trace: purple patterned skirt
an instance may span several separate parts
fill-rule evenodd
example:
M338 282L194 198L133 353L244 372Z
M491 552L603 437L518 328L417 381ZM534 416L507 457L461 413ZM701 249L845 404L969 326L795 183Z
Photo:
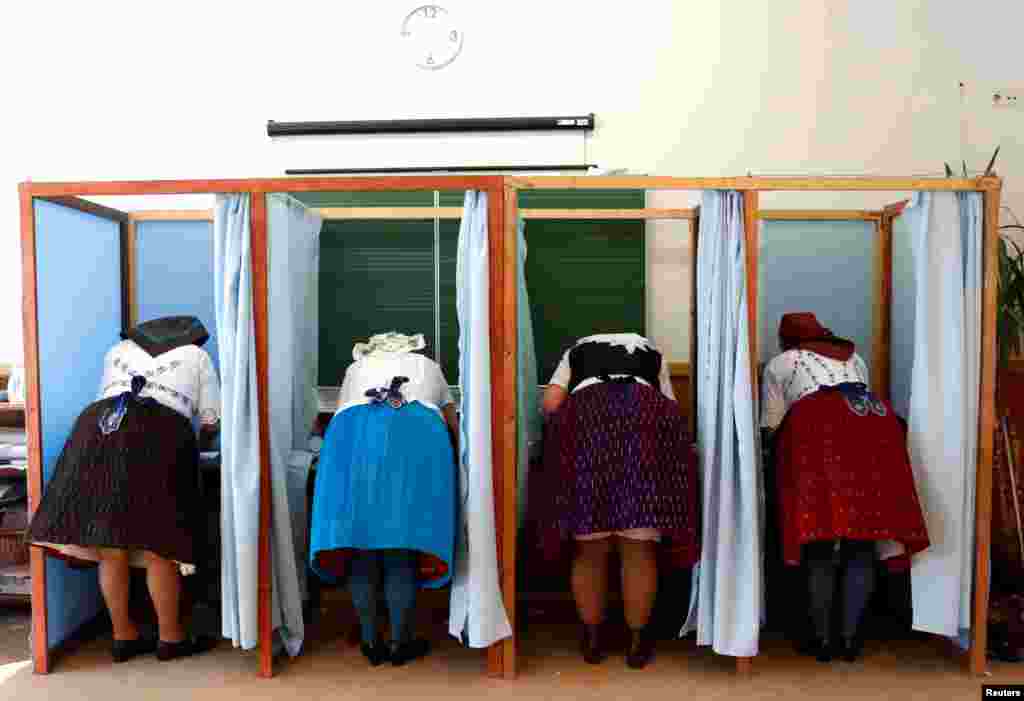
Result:
M667 561L673 566L690 567L699 559L699 494L696 461L686 423L677 404L646 384L609 382L592 385L572 394L547 424L543 465L539 474L531 476L531 516L546 558L562 558L575 536L650 527L660 532Z

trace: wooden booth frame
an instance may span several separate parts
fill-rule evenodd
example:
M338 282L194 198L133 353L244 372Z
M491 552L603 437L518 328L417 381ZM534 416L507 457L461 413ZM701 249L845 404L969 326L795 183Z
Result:
M134 312L134 291L131 285L135 221L147 218L145 214L135 216L79 198L91 196L202 194L248 194L251 199L251 245L259 416L261 438L258 590L259 676L273 676L272 588L270 546L271 501L268 390L268 228L266 196L272 193L308 192L476 190L488 193L489 264L492 293L490 297L490 338L499 339L515 336L514 295L514 272L504 267L515 251L515 236L506 236L505 188L502 176L370 177L260 179L26 183L19 184L23 278L23 310L26 380L26 424L29 457L28 474L29 511L31 516L41 501L43 484L37 301L38 297L34 200L46 200L119 222L121 235L122 311L122 327L132 323ZM515 349L491 343L492 417L495 515L499 570L506 581L514 571L514 559L502 559L501 554L509 551L503 536L507 524L515 525L514 498L515 485L503 481L506 474L515 475ZM32 579L32 652L34 672L43 674L51 672L55 650L48 648L47 629L45 552L39 547L31 547L30 564ZM513 641L509 639L488 647L486 668L489 675L511 677L514 658ZM149 214L150 219L205 218L194 212L162 212ZM505 279L512 280L513 299L512 314L499 292L506 288ZM501 461L512 455L512 470ZM510 609L514 604L505 592L505 603Z
M858 177L783 177L685 178L666 176L540 176L507 178L505 216L515 223L518 189L626 189L698 191L711 189L734 190L743 192L749 343L753 395L759 396L758 349L759 220L764 219L877 220L876 270L889 271L876 276L875 305L885 305L875 319L876 345L890 346L891 300L892 221L902 210L903 204L890 205L879 211L845 210L759 210L759 193L775 191L861 191L894 192L940 191L975 191L983 193L983 273L978 443L976 474L974 595L971 643L967 658L969 672L979 676L986 672L987 622L990 570L988 555L991 540L992 474L995 420L996 322L998 275L998 225L1002 180L995 176L972 178ZM753 658L736 657L737 673L748 674L752 671ZM693 261L696 257L698 209L693 218L691 242ZM509 278L504 296L514 305L516 300L514 278ZM691 380L691 401L695 405L696 387ZM882 359L888 377L889 356L887 352ZM693 304L690 323L695 324L696 308ZM504 465L514 465L514 453L510 463L507 455ZM515 261L509 261L505 268L513 270ZM882 388L888 394L888 380ZM691 337L691 351L696 341Z
M42 497L41 422L34 199L49 200L120 222L123 281L130 280L134 222L146 219L206 218L206 212L141 212L131 215L78 198L92 196L238 193L250 195L254 315L261 443L260 467L259 614L259 675L273 676L270 546L270 480L268 394L268 243L266 195L277 192L479 190L487 193L489 237L493 487L499 573L506 612L515 631L517 450L516 437L517 358L516 229L519 189L604 189L739 190L744 196L748 318L752 388L757 394L758 219L771 213L758 209L760 191L979 191L984 199L982 330L976 502L976 543L972 638L968 656L970 672L982 675L986 669L987 609L988 601L996 363L996 305L998 278L998 221L1002 181L995 176L970 179L875 177L725 177L717 178L562 176L514 177L496 176L420 176L26 183L20 185L26 390L26 418L29 452L29 511L35 511ZM46 638L45 553L33 546L31 554L32 590L32 653L35 673L49 673L53 659ZM534 210L535 218L689 219L695 243L699 210L632 210L617 215L604 210ZM514 636L487 648L487 673L509 679L516 675L516 647ZM888 207L877 214L880 234L879 263L891 269L891 223L899 207ZM328 218L390 218L379 209L358 211L323 211ZM891 298L891 282L880 277L876 302L881 305ZM133 320L132 289L122 299L122 324ZM808 218L866 218L865 213L838 211ZM737 672L750 673L752 658L737 658ZM887 316L885 321L876 320L878 338L889 338ZM423 208L422 219L438 216L437 208ZM462 215L457 208L444 216Z

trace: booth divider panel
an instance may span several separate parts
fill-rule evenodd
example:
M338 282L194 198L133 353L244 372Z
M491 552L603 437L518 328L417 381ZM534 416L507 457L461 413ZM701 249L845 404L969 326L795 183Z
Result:
M759 305L760 362L767 362L779 352L778 325L783 313L809 311L814 312L822 324L838 335L853 340L857 346L857 353L870 365L872 361L874 309L876 227L871 221L763 221L760 228Z
M214 299L213 236L212 221L139 221L135 225L134 287L137 307L135 317L139 323L164 316L191 315L198 317L210 334L210 339L204 346L219 369L219 361Z
M121 324L120 224L116 221L48 202L34 203L36 231L38 350L42 438L41 455L44 485L52 477L56 462L80 412L97 398L106 352L118 341ZM61 644L103 610L96 570L73 570L59 559L46 558L47 645L51 649Z

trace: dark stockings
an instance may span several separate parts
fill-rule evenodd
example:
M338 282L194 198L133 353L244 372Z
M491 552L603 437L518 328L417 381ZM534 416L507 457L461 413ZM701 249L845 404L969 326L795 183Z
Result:
M834 638L832 627L832 609L839 569L843 570L842 620L840 634L846 640L855 639L867 604L874 589L875 580L874 543L869 541L842 541L838 544L832 540L807 544L803 548L803 556L807 566L811 617L814 634L819 640L831 642Z
M404 550L376 550L372 551L361 551L352 559L349 576L349 589L360 620L362 640L366 645L374 645L377 639L377 598L382 582L390 616L392 646L409 640L418 584L416 573L417 558L414 551Z

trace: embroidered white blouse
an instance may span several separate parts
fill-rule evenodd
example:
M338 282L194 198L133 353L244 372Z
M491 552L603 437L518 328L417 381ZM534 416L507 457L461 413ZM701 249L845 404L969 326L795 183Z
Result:
M570 353L575 346L587 342L603 342L612 345L620 345L626 347L630 353L637 348L656 350L649 340L637 334L599 334L579 339L574 346L565 351L549 383L567 389L571 381ZM661 392L670 399L676 400L666 362L663 357L659 373L659 383ZM573 389L573 393L597 383L603 382L600 378L594 377L583 381ZM647 381L636 376L635 381L648 385ZM612 374L611 377L625 377L620 374Z
M848 382L858 382L867 385L869 380L868 369L861 357L855 353L846 361L839 361L810 351L793 349L782 353L771 360L764 370L762 388L763 401L761 426L775 430L782 422L790 407L802 398L824 386L829 387Z
M140 394L174 410L191 420L197 414L204 425L213 425L220 419L220 386L212 360L206 351L195 345L180 346L157 356L152 356L132 340L124 340L113 347L106 355L98 399L109 398L131 390L131 378L139 374L147 380Z
M373 400L365 394L368 389L388 389L394 376L405 376L409 381L401 385L400 390L406 401L416 401L440 413L444 407L454 402L449 386L439 365L429 358L417 352L376 350L360 357L347 368L339 395L337 413L354 406L365 404Z

